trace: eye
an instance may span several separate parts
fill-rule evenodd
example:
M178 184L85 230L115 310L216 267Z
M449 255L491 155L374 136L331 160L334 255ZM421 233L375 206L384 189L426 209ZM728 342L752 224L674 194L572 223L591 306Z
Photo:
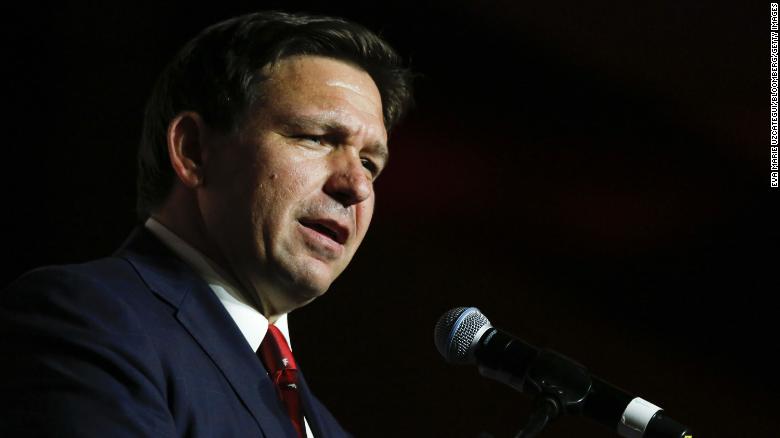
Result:
M302 134L300 135L292 135L291 138L302 141L307 143L320 144L324 143L324 137L320 135Z
M361 159L361 164L362 162L363 167L370 171L370 173L374 176L378 175L377 174L379 169L377 165L372 161L364 158L365 159Z

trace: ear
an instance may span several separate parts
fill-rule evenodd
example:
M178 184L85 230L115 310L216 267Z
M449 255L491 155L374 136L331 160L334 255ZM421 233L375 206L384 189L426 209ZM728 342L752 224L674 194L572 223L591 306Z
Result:
M207 127L201 116L197 113L189 111L178 114L169 124L167 132L167 142L169 157L173 168L180 181L188 188L195 188L204 184L204 164L206 156L207 148L204 142Z

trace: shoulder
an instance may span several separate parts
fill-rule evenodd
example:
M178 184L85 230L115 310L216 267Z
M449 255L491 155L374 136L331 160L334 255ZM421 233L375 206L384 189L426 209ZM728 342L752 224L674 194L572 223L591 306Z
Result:
M111 279L115 274L133 270L128 262L118 257L105 257L84 263L76 264L56 265L40 267L27 272L8 285L2 294L4 295L10 290L17 290L21 287L31 286L40 283L55 284L59 283L66 284L73 282L97 285Z
M109 257L81 264L42 267L26 273L6 287L0 294L0 319L10 322L43 322L48 318L72 322L80 320L88 326L103 323L111 325L124 325L126 329L140 328L140 324L135 320L133 308L138 307L139 294L143 294L144 284L128 261L115 257ZM33 317L32 321L26 321L26 317Z
M0 409L8 414L8 422L0 425L0 436L7 428L16 436L47 436L52 433L71 436L173 436L172 422L165 401L167 375L160 362L159 351L149 334L141 297L148 294L132 285L140 283L128 262L115 258L107 258L79 265L54 266L37 269L22 276L0 293L0 356L4 357L4 372L15 378L0 380Z

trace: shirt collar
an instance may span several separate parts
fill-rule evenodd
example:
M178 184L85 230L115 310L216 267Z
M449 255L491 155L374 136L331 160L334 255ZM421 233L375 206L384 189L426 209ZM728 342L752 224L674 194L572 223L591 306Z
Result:
M253 350L257 351L261 342L267 331L269 322L266 317L249 304L241 293L239 288L227 280L227 275L222 274L222 269L214 262L163 225L151 216L145 223L144 226L178 256L195 270L206 282L219 299L238 327ZM287 314L282 314L274 324L282 333L291 349L287 318Z

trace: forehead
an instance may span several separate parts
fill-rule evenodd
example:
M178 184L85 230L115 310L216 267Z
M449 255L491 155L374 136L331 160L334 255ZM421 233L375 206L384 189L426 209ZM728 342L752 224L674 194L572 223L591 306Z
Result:
M330 119L335 123L376 136L386 139L383 117L381 96L376 85L368 73L353 64L330 58L318 56L295 56L280 60L264 69L266 79L263 83L261 96L262 112L265 116L290 117L306 116L311 118Z

